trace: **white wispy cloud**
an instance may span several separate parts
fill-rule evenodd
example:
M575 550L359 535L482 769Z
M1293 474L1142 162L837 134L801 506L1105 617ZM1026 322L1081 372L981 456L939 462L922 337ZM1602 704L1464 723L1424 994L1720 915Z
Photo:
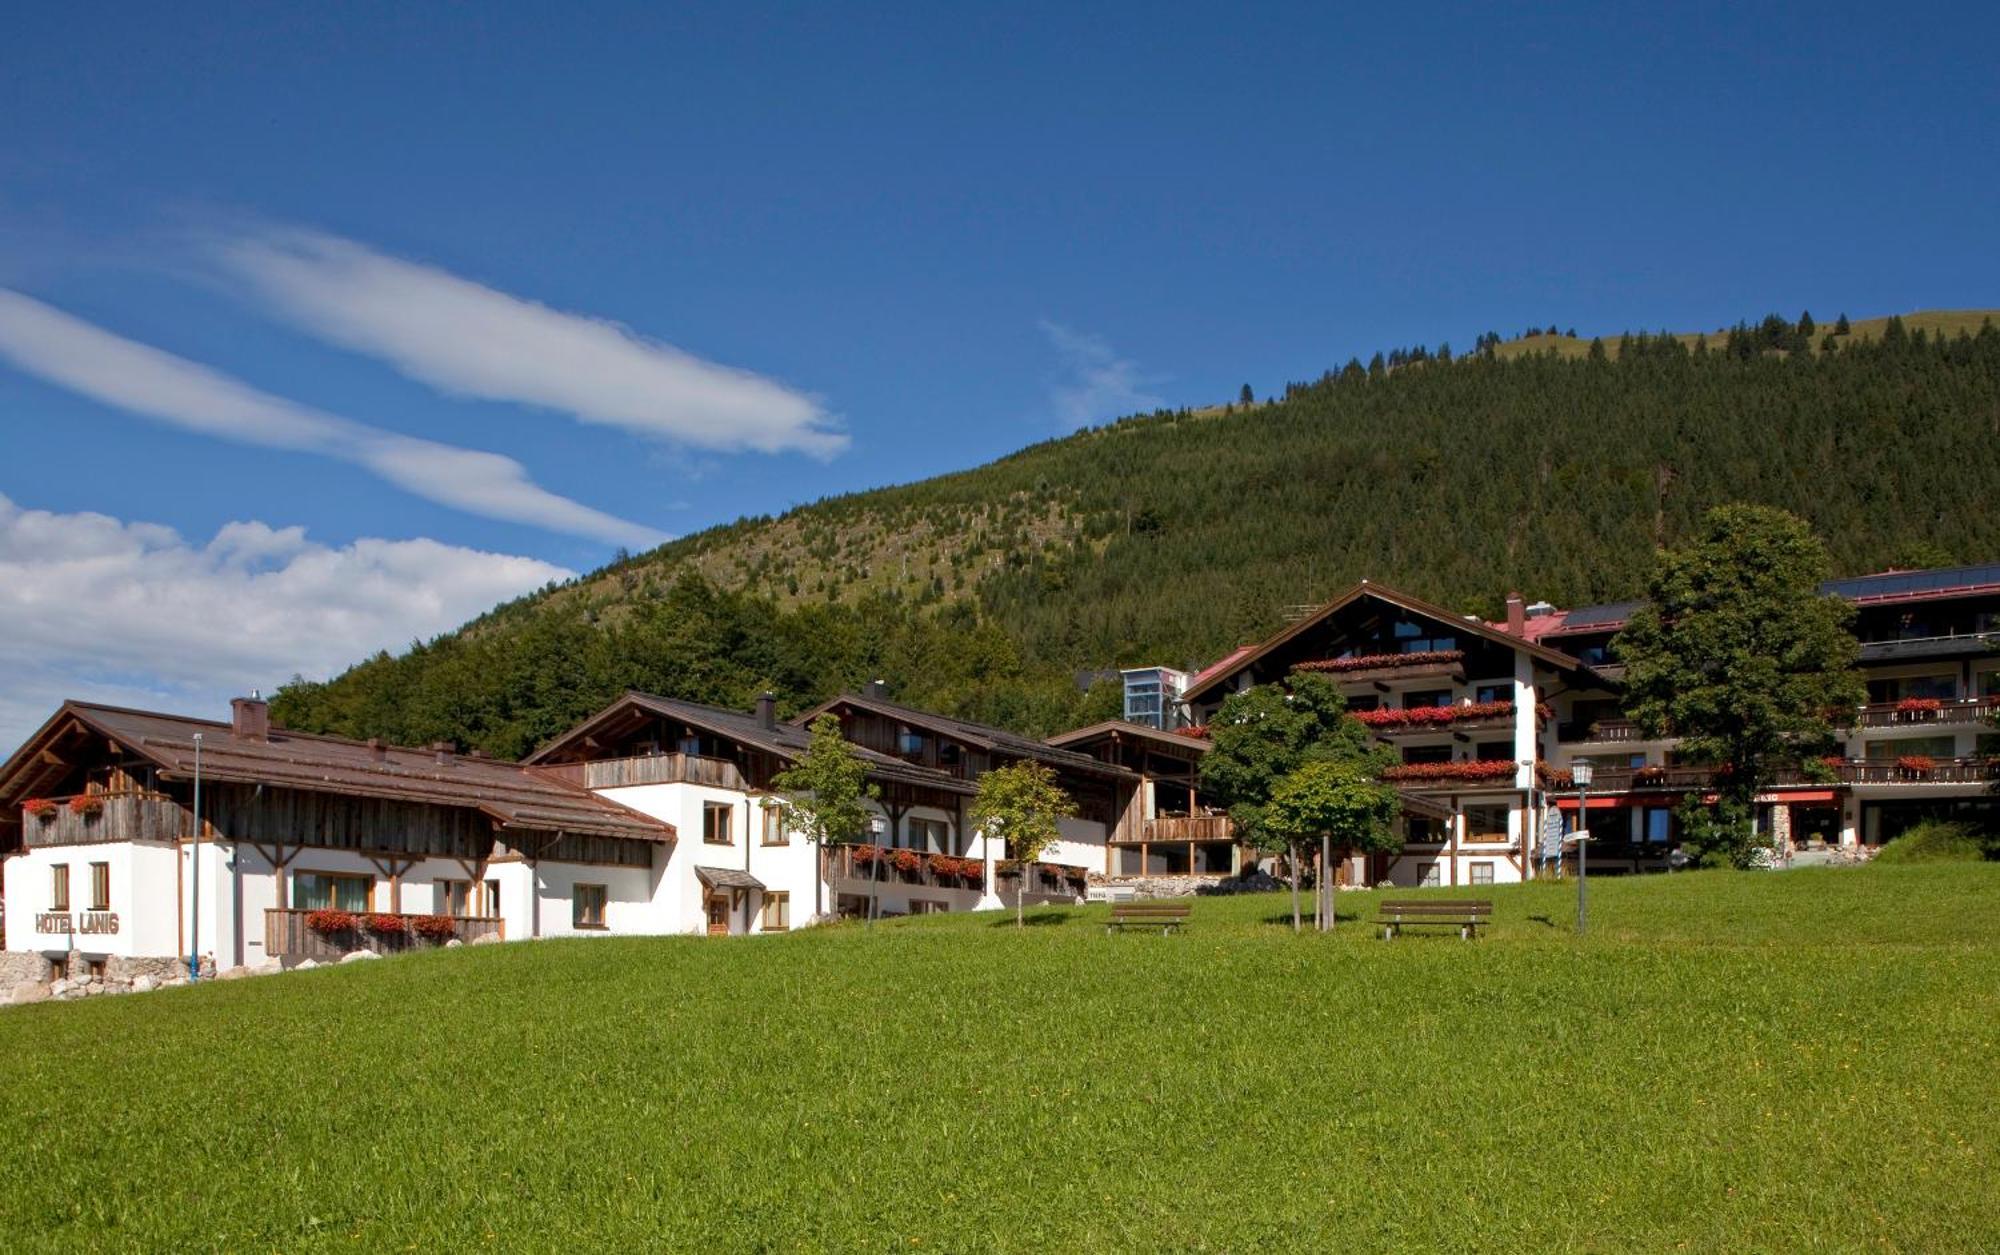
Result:
M169 527L89 513L63 514L24 508L0 497L0 748L19 744L64 698L73 697L209 714L225 711L227 698L274 687L296 674L320 679L380 649L397 649L456 625L501 602L573 573L539 560L452 546L427 539L361 539L336 548L311 541L301 528L234 521L205 542L189 541Z
M1145 375L1136 362L1119 356L1105 338L1044 319L1039 325L1061 359L1065 375L1051 386L1050 401L1058 416L1069 426L1076 427L1158 408L1165 402L1147 388L1160 381L1159 377Z
M355 351L383 359L403 374L450 393L541 407L643 436L721 451L802 452L824 459L845 448L849 439L815 399L757 374L708 361L603 319L557 310L427 265L387 255L347 239L312 231L269 229L228 238L214 247L221 263L270 307L310 333Z
M318 454L358 464L415 495L471 513L618 544L648 547L667 539L663 533L589 507L538 486L519 462L503 455L402 435L268 394L210 368L110 333L17 292L0 288L0 355L23 371L127 412L226 440Z

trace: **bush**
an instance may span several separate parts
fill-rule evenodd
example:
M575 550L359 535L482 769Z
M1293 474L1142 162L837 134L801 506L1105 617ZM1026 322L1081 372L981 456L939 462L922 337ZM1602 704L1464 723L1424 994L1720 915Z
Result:
M1963 825L1934 820L1919 823L1885 845L1876 857L1875 862L1890 864L1919 864L1981 861L1989 856L1989 843Z

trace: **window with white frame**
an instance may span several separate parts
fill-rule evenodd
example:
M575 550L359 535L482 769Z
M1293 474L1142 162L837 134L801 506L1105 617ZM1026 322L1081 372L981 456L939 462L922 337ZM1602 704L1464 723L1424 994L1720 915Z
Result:
M1424 864L1421 870L1420 887L1436 887L1442 884L1440 865L1436 862Z
M1491 862L1474 862L1469 865L1470 875L1470 883L1474 885L1492 885L1495 881L1495 864Z

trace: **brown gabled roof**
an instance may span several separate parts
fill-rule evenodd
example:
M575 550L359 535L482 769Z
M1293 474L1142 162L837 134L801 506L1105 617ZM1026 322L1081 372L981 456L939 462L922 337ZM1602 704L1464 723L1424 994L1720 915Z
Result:
M1184 700L1195 700L1229 676L1239 672L1324 621L1334 613L1365 596L1371 596L1412 613L1422 615L1510 649L1525 651L1538 660L1565 671L1588 671L1587 667L1574 657L1510 634L1498 627L1462 615L1397 590L1363 579L1317 609L1239 656L1231 666L1209 668L1183 694Z
M523 761L533 765L545 762L550 756L628 711L639 710L677 720L715 736L769 753L785 761L795 761L810 744L810 730L797 723L779 721L769 728L749 713L629 690L596 714L544 746ZM949 774L855 745L855 754L865 762L873 778L967 794L974 792L972 785Z
M1094 774L1136 779L1135 774L1124 768L1102 762L1083 753L1067 750L997 727L975 723L903 705L884 698L849 693L833 698L798 716L794 724L802 726L823 713L841 706L853 706L993 752L1037 761L1049 766Z
M201 735L201 772L205 781L258 785L471 809L487 815L502 830L533 830L666 842L677 837L672 825L602 798L577 785L512 762L427 750L377 746L361 741L271 728L266 739L239 737L230 723L88 703L68 702L0 770L0 798L18 805L11 793L36 786L32 766L60 739L81 728L179 779L193 779L196 735Z
M1127 721L1123 719L1108 719L1098 723L1054 735L1046 739L1046 744L1059 748L1090 741L1113 734L1140 739L1171 749L1191 750L1198 754L1205 754L1211 747L1211 743L1206 740Z

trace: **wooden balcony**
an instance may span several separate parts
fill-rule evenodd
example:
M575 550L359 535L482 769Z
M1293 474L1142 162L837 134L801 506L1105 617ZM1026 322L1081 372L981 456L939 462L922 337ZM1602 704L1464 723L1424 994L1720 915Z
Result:
M1924 701L1876 703L1860 706L1853 725L1862 728L1943 728L1985 724L2000 713L2000 696L1988 695L1982 697L1940 700L1934 708Z
M22 813L24 844L29 847L69 846L129 841L169 842L194 835L191 813L176 800L158 793L128 792L83 795L93 810L80 812L72 807L73 798L48 799L54 807L45 814Z
M1142 830L1142 840L1149 842L1193 842L1234 841L1233 825L1228 815L1219 813L1194 816L1165 816L1146 821Z
M1637 725L1630 720L1599 720L1589 725L1565 724L1559 728L1559 740L1564 743L1627 743L1646 739Z
M309 927L307 919L314 912L305 909L265 910L265 944L267 957L302 959L310 958L318 962L336 961L349 951L364 950L379 954L391 954L440 946L452 939L468 942L489 934L504 937L504 921L497 917L453 917L453 937L430 938L417 935L408 925L423 916L411 914L368 913L359 915L364 921L377 915L404 921L404 932L384 936L365 926L335 934L324 934Z
M841 846L834 853L830 875L832 879L856 882L981 892L984 884L984 863L978 860L944 856L963 870L942 872L934 862L931 854L869 846Z
M731 760L680 753L666 754L604 759L575 764L561 764L538 769L592 789L602 789L647 785L685 783L747 792L749 786L739 766Z
M1774 769L1768 784L1775 788L1875 785L1990 785L2000 780L2000 760L1987 755L1956 758L1934 758L1928 767L1907 766L1902 758L1831 760L1809 766L1785 766ZM1707 790L1717 785L1716 769L1706 766L1678 765L1637 768L1598 768L1589 791L1595 796L1630 792Z

